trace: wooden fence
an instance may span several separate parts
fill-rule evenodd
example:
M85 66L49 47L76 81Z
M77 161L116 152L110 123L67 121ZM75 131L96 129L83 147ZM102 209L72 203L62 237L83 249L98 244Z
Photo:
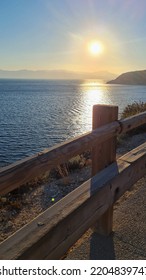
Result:
M88 228L94 225L96 231L108 235L112 232L113 205L116 200L138 180L146 174L146 143L136 148L116 161L116 136L126 132L141 125L146 123L146 112L134 116L123 120L118 120L118 108L115 106L95 105L93 108L93 129L92 131L65 143L46 150L38 154L20 161L7 167L0 169L0 195L5 194L36 177L43 175L47 170L52 168L87 150L92 149L92 177L72 192L41 214L28 224L0 244L0 259L60 259L66 252L82 235Z

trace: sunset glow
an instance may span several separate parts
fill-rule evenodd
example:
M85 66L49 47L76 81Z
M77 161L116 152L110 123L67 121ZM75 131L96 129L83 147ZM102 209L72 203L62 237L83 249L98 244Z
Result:
M90 0L86 1L82 0L72 1L62 0L48 1L34 0L16 1L9 0L5 1L1 1L0 18L1 33L0 56L0 69L14 72L16 78L16 70L31 70L36 71L37 76L42 77L37 71L52 71L48 78L60 78L60 73L55 71L63 70L64 78L68 78L66 71L80 73L86 72L91 73L106 71L118 75L123 72L146 69L145 57L146 43L146 0L141 0L139 5L139 2L135 0L122 0L108 0L98 1ZM6 77L4 72L0 77ZM87 74L87 79L91 76ZM19 5L15 4L20 1Z
M89 49L90 54L94 55L98 55L102 53L103 51L103 46L100 42L96 41L92 41L94 42L90 42L88 46L88 51Z

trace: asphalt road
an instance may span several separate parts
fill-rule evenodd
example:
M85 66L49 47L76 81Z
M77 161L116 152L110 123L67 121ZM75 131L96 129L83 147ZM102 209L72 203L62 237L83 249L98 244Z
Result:
M145 176L135 184L131 190L124 194L124 196L118 201L114 207L113 231L110 236L106 237L93 232L92 230L89 230L71 249L66 256L65 259L72 260L137 260L146 260L146 176Z

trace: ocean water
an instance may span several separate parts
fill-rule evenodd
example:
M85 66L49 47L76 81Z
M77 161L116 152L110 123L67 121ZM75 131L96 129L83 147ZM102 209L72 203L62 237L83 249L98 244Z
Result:
M29 156L63 141L82 134L92 129L92 108L94 104L110 104L119 106L119 116L127 104L130 104L135 101L142 101L146 102L146 86L109 85L101 83L102 82L98 80L18 80L0 80L0 167L7 165L25 157Z

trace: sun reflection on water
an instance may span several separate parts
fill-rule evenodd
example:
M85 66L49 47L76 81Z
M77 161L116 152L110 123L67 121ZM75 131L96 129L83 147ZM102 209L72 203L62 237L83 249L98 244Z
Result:
M96 81L84 81L86 82L81 84L82 98L83 105L82 116L82 121L85 125L86 126L86 130L91 130L92 128L92 113L93 105L98 104L109 104L111 103L110 99L108 95L107 86L104 84L100 82Z

